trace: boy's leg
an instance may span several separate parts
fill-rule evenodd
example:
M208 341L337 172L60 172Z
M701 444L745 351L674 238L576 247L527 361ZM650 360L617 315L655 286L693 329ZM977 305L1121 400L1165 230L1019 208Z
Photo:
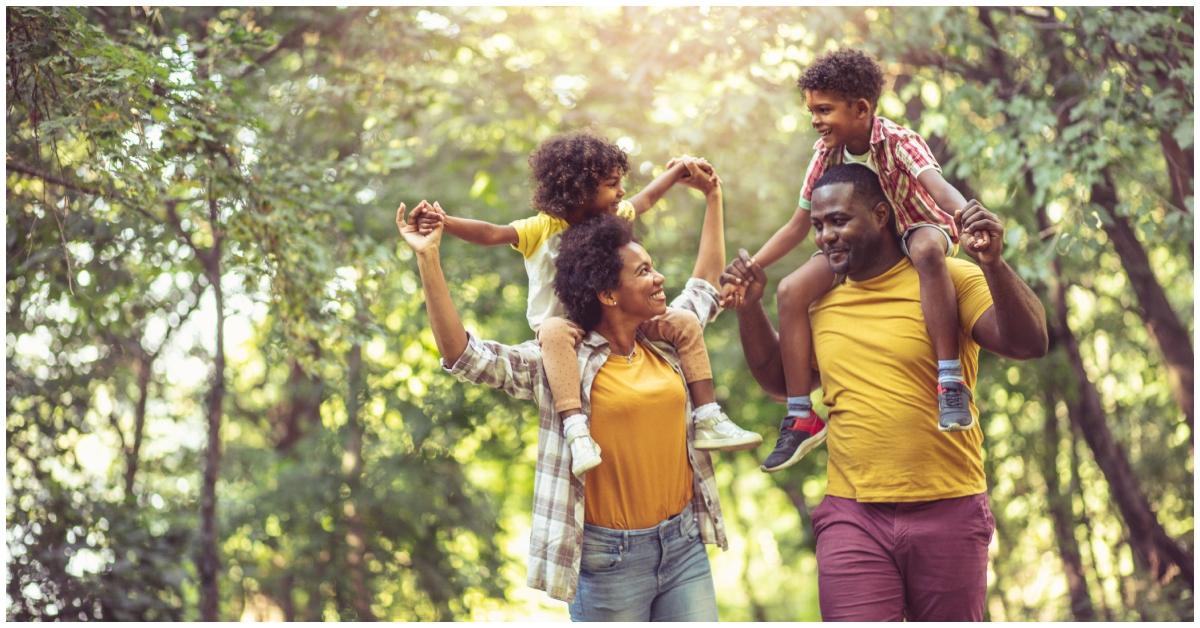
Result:
M951 239L942 229L934 225L916 225L907 230L902 240L908 255L919 275L921 306L927 329L938 363L939 429L943 431L959 431L971 429L973 421L969 408L970 390L965 386L959 354L959 338L960 330L956 291L946 263L946 256L951 252Z
M779 438L774 449L760 468L766 472L775 472L791 466L825 440L825 423L812 412L809 394L812 389L812 336L809 317L809 306L831 289L836 278L825 255L817 254L781 282L778 294L781 353L788 397L788 412L781 424Z
M583 332L571 321L558 317L552 317L545 320L536 333L542 349L542 357L555 408L563 422L563 435L567 439L572 456L572 471L576 476L580 476L600 464L600 449L590 435L586 416L582 414L580 397L581 381L577 358L576 344Z
M693 442L694 448L730 451L753 448L762 442L761 435L743 429L731 422L716 402L711 367L703 337L703 329L693 312L668 307L668 312L642 324L641 330L651 341L666 341L674 346L680 358L681 368L695 407L694 414L695 431Z

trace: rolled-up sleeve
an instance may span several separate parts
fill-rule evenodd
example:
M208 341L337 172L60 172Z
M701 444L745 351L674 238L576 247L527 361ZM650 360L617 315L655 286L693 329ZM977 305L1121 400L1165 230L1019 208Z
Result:
M480 340L468 331L468 345L452 366L442 362L443 369L461 381L485 385L498 389L515 398L522 399L533 399L535 387L541 376L542 364L540 347L536 341L530 341L517 345L507 345L489 340Z
M715 319L717 315L721 310L718 300L719 294L716 288L703 279L692 277L687 282L683 291L671 303L672 307L689 311L696 315L703 326Z

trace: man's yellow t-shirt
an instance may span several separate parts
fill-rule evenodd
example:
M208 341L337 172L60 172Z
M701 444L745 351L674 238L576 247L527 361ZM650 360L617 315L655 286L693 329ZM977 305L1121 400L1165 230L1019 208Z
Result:
M936 358L922 315L918 274L907 257L879 276L860 282L848 279L816 303L810 311L816 361L820 371L823 399L829 410L827 447L829 452L827 494L867 502L909 502L945 499L986 492L981 449L983 435L978 420L969 432L939 433ZM947 265L957 293L960 327L960 356L966 385L973 390L978 370L979 347L970 330L993 303L981 268L962 259L948 258ZM972 400L970 411L978 419L978 409Z
M681 511L694 496L694 477L687 450L687 392L682 376L666 361L639 343L632 361L612 353L595 377L591 392L590 432L601 449L602 462L585 477L585 522L613 529L639 529L651 527Z
M527 320L535 332L546 319L554 316L565 317L565 310L554 291L555 263L558 253L561 235L570 225L564 220L540 212L536 215L514 221L510 225L517 231L518 241L513 247L523 255L528 278ZM619 203L616 215L632 222L636 217L636 211L631 201L625 200Z

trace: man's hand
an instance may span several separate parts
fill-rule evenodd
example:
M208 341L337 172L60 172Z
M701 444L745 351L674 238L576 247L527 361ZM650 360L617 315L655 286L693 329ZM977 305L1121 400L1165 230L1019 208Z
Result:
M963 237L964 250L982 266L993 264L1001 259L1004 229L998 217L983 206L977 200L973 199L955 214L955 220Z
M759 302L764 294L767 279L764 270L749 254L745 249L739 249L738 255L726 268L720 278L722 289L721 306L727 308L731 307L737 309Z
M430 205L427 201L423 200L405 217L406 207L402 202L396 212L396 221L398 229L405 242L414 252L418 254L438 248L444 228L444 223L438 215L441 211L438 205ZM428 225L428 231L422 232L422 224Z

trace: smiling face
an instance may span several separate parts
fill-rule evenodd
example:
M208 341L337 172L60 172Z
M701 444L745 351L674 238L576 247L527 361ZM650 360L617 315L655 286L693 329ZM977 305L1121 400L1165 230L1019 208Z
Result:
M849 146L857 155L865 151L865 146L869 145L872 117L871 107L866 99L849 100L842 95L832 92L817 90L805 90L806 106L812 115L812 126L820 134L823 144L828 148L834 148L838 146Z
M665 313L667 309L667 301L664 289L664 277L654 269L649 255L641 245L635 242L631 242L621 247L618 251L622 264L618 286L600 295L601 302L610 305L614 303L620 314L639 321L643 321Z
M873 207L861 202L856 202L853 185L849 183L834 183L819 188L813 191L811 217L814 236L818 245L825 254L834 273L845 274L855 279L873 276L881 258L879 254L884 245L883 238L890 237L888 217L891 211L886 203L876 203Z
M591 203L585 210L586 217L604 214L615 214L619 204L625 194L622 182L623 175L620 169L614 168L610 175L600 182Z

